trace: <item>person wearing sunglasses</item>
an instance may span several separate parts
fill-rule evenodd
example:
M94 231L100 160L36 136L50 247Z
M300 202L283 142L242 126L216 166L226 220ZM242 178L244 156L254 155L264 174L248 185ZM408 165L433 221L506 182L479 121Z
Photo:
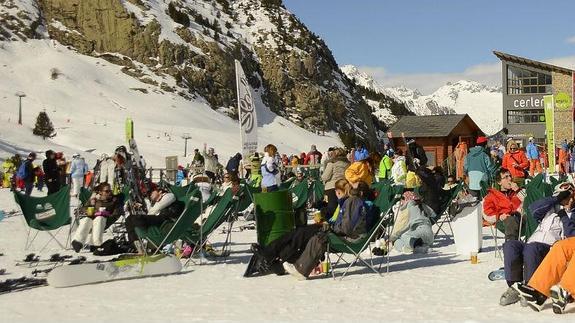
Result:
M120 199L112 194L112 190L110 184L104 182L95 187L94 192L86 204L80 209L80 213L84 215L79 221L79 225L73 237L72 246L75 252L79 252L83 247L87 245L90 231L92 232L92 237L91 250L97 248L103 244L103 236L106 225L108 221L113 222L118 219L122 211L122 205Z
M528 169L530 164L525 153L519 149L518 143L511 139L508 143L508 152L504 155L502 163L502 167L509 170L510 173L515 182L521 186L524 182L525 178L529 177Z

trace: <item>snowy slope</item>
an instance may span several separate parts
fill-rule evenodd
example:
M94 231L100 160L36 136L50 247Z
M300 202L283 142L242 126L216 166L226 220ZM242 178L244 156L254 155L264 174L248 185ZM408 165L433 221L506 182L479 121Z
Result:
M501 89L484 85L476 82L463 80L453 83L448 83L429 95L423 95L417 90L401 87L387 88L379 84L370 76L360 71L353 65L341 66L342 71L350 78L354 79L358 84L389 96L399 101L404 102L409 109L418 115L452 114L453 113L462 114L466 113L475 121L482 130L488 134L492 134L502 129L502 102Z
M52 147L68 153L94 149L92 154L85 154L92 163L102 153L111 153L119 145L124 144L124 119L131 116L135 123L135 138L149 166L163 167L165 156L183 155L184 146L183 133L189 133L193 139L188 141L188 153L206 143L215 148L223 164L240 149L238 123L225 115L213 110L201 100L189 101L174 93L162 92L156 87L141 82L122 73L120 67L101 59L81 55L49 40L30 40L26 42L3 43L0 49L0 87L0 159L6 158L17 151L22 153L33 150L42 152ZM317 136L272 113L262 103L257 101L260 150L268 143L275 143L279 148L280 152L290 154L309 150L310 144L316 143L321 151L340 143L336 134L330 133L325 136ZM57 130L57 137L45 141L30 134L38 113L45 109ZM18 98L14 95L19 90L27 95L23 100L23 126L16 126L18 114ZM175 81L169 76L160 77L149 72L149 78L175 86ZM50 77L55 69L59 74L55 80Z

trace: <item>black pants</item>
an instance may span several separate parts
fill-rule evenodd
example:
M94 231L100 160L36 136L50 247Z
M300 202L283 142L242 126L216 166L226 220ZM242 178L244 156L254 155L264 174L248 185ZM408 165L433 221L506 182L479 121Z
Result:
M511 215L506 218L503 222L505 229L505 241L516 240L520 239L519 238L519 231L520 215Z
M127 217L125 223L128 236L128 241L131 242L138 240L138 237L135 231L135 227L142 228L147 228L153 226L158 226L168 220L171 220L172 218L168 216L154 215L131 215Z
M319 232L322 226L314 224L297 228L297 229L273 241L266 247L262 248L262 252L264 256L269 262L278 261L283 262L285 261L293 263L299 258L304 251L309 240Z
M205 171L206 177L207 175L209 179L210 177L211 183L214 183L215 182L216 176L214 172L209 171Z
M48 195L55 193L60 190L60 182L56 179L48 179L47 181L46 179L46 184L48 191Z

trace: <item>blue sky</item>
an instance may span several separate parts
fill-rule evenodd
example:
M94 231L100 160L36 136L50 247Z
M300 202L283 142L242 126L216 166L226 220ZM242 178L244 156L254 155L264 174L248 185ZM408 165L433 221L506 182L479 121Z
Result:
M340 65L352 64L371 74L383 85L397 85L402 84L428 92L442 85L446 81L467 78L498 86L500 77L497 72L498 60L492 53L494 49L533 59L575 67L575 0L498 0L473 1L469 0L356 0L352 1L334 0L284 0L284 5L295 14L314 32L325 40Z

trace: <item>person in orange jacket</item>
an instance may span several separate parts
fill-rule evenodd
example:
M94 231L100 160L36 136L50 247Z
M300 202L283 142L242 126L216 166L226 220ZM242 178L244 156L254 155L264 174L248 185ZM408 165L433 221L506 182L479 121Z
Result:
M511 139L508 144L508 148L503 158L501 167L508 169L513 179L523 179L526 177L526 173L529 167L529 161L523 151L519 149L517 143Z
M495 224L498 220L502 221L505 226L505 240L517 240L519 236L519 225L521 220L522 200L524 192L519 188L517 184L512 181L510 171L504 168L500 168L495 177L496 182L500 185L500 190L490 188L484 199L483 206L483 219L489 224Z

